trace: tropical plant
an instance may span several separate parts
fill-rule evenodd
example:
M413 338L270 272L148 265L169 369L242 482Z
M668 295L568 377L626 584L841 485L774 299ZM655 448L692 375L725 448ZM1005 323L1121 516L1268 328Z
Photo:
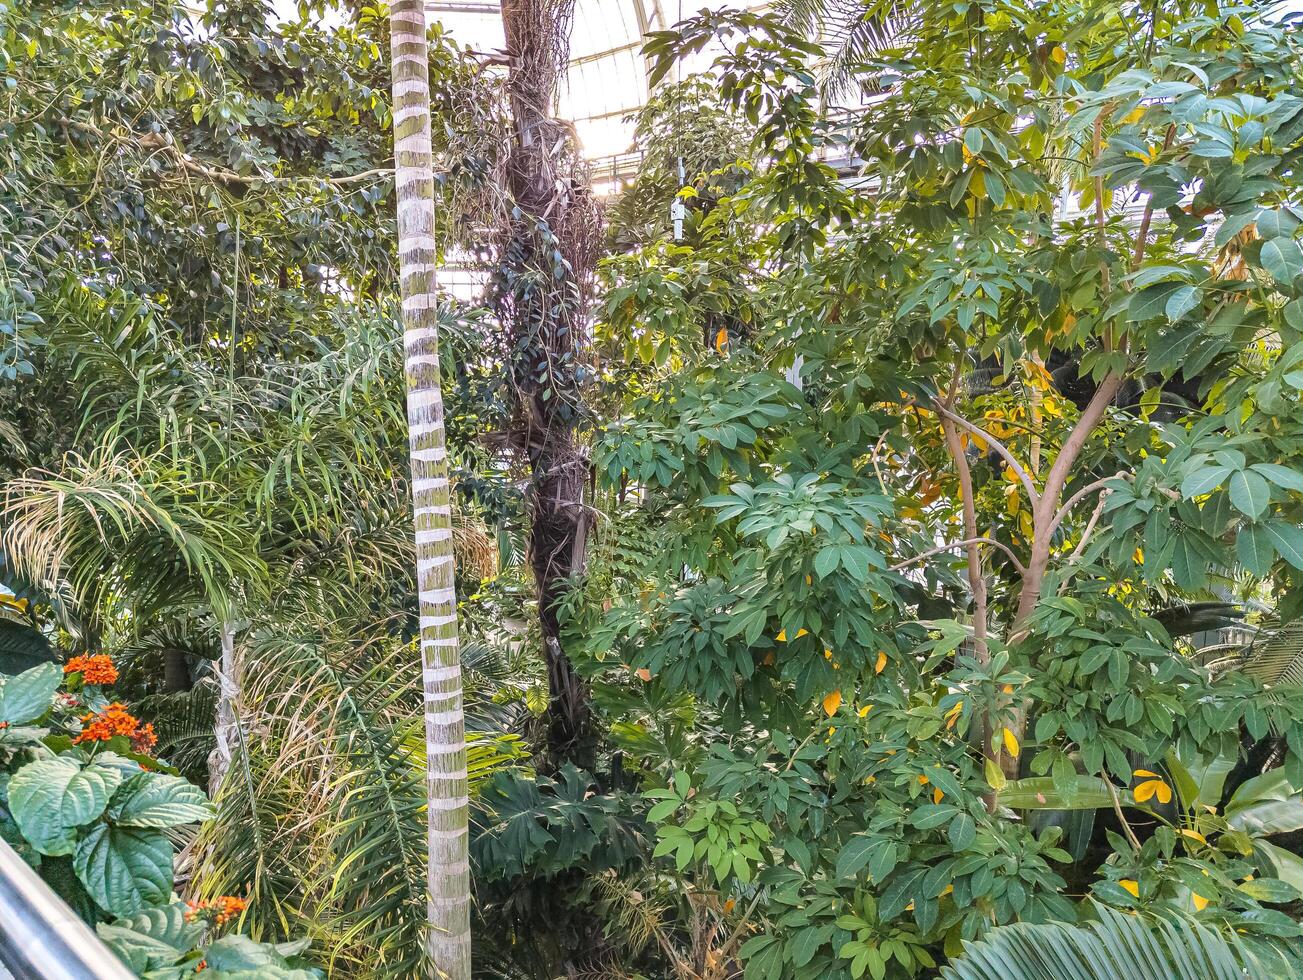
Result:
M1107 980L1137 975L1170 977L1174 980L1269 978L1297 968L1297 963L1259 959L1229 936L1217 933L1196 921L1179 917L1142 917L1125 915L1099 907L1100 920L1078 928L1054 924L1004 926L991 931L985 938L967 947L964 954L940 971L944 980Z

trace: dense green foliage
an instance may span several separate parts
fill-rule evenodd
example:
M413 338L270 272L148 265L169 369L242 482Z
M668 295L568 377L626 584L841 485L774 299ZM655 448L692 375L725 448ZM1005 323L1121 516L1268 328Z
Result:
M1101 948L1157 976L1292 975L1303 969L1303 466L1303 58L1296 17L1262 4L999 0L854 6L801 0L772 15L706 12L648 40L656 91L636 123L647 166L594 234L589 200L559 184L567 219L530 210L527 153L504 151L515 108L499 80L434 28L431 50L443 246L485 254L492 311L440 310L470 749L476 976L789 980L1102 975ZM167 3L0 3L0 69L6 81L0 195L0 669L3 830L140 974L172 978L204 956L219 976L421 976L427 791L394 231L385 10L360 7L279 25L258 0L215 2L196 20ZM123 697L156 723L163 766L120 743L72 745L92 704L58 702L59 662L84 651L113 655ZM189 843L187 898L247 898L240 937L188 921L173 900L172 844L161 823ZM562 432L576 510L537 535L546 462L537 426ZM235 717L230 763L210 810L202 794L224 707ZM558 675L582 714L582 745L558 738ZM720 51L713 75L681 79L681 56ZM565 554L573 575L536 587L549 554ZM600 244L609 252L591 291L581 268ZM825 110L851 92L869 100L850 116ZM233 676L219 670L222 636L234 637Z

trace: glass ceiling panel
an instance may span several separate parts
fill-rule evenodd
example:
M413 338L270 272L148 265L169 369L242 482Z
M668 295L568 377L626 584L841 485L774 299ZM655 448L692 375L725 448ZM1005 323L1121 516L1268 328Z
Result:
M764 2L741 3L737 0L577 0L571 39L571 65L560 95L560 115L573 122L588 159L599 159L623 153L632 147L633 124L625 120L647 102L647 65L640 52L644 32L662 29L703 8L716 9L728 6L764 7ZM431 19L440 20L457 41L480 51L500 50L504 45L498 0L426 0ZM707 69L714 54L705 51L685 71Z

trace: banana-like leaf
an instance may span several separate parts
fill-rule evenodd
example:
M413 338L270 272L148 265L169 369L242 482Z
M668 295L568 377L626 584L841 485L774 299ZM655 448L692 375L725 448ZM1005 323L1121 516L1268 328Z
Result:
M1293 852L1264 840L1254 840L1253 845L1260 860L1265 860L1273 869L1276 877L1303 893L1303 858Z
M1209 759L1199 756L1183 759L1174 752L1168 752L1165 761L1165 766L1171 776L1184 807L1190 809L1204 805L1217 806L1221 799L1226 778L1235 766L1235 757L1228 755L1219 755Z
M1051 777L1030 777L1008 782L999 797L1001 803L1015 809L1048 810L1067 810L1094 809L1113 806L1113 797L1105 780L1095 776L1079 775L1074 777L1072 789L1066 793L1058 791ZM1116 786L1118 801L1129 805L1134 803L1130 790Z
M1257 837L1303 829L1303 793L1296 792L1287 780L1283 769L1273 769L1242 784L1228 802L1225 813L1227 820L1231 827Z
M1216 932L1194 920L1176 916L1160 918L1122 914L1098 905L1099 921L1083 925L1019 923L994 929L983 939L967 946L962 956L948 964L940 974L942 980L1182 980L1264 980L1272 974L1233 936Z

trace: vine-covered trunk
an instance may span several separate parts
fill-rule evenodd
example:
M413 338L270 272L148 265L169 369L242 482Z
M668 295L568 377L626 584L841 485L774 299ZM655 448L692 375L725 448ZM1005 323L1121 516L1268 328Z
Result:
M552 116L558 79L567 62L569 24L575 0L503 0L502 14L510 66L508 84L514 130L507 170L514 209L501 241L501 266L494 289L495 306L513 342L512 375L518 398L517 428L512 440L525 454L531 470L529 559L536 583L541 633L549 675L548 765L567 760L591 766L592 744L586 688L566 655L558 618L559 607L574 577L584 572L590 508L586 500L590 464L577 430L584 416L580 393L589 351L585 298L596 252L597 216L572 130Z
M390 11L395 173L411 475L414 515L427 766L427 788L429 956L439 975L454 980L470 980L471 961L467 769L454 577L451 501L440 381L438 315L435 288L435 212L426 21L422 0L394 0Z

